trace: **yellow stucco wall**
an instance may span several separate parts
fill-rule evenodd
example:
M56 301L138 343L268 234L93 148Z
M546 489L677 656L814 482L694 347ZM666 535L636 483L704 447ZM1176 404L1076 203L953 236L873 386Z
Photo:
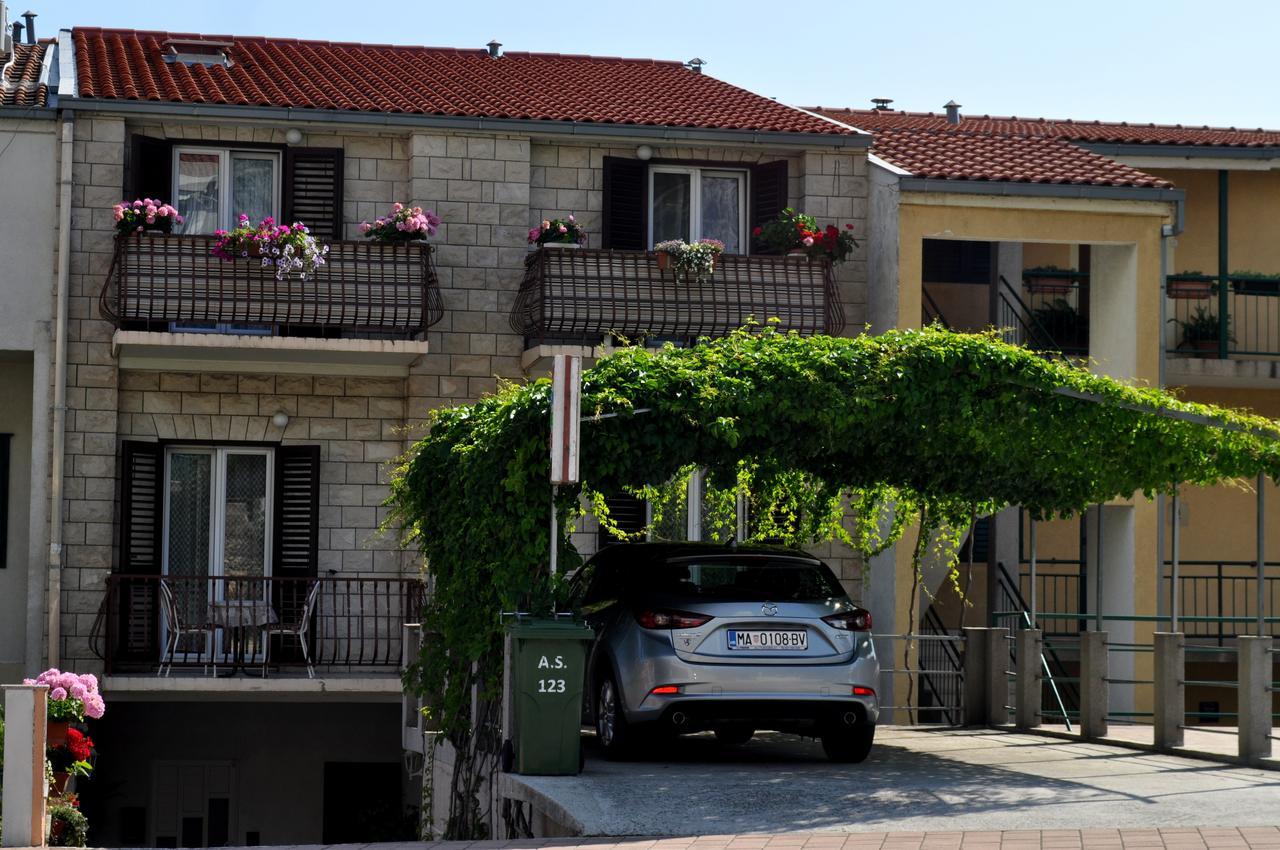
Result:
M1280 172L1235 170L1229 173L1228 241L1229 272L1249 270L1271 273L1280 272ZM1218 267L1218 174L1217 170L1145 169L1149 173L1167 179L1186 191L1185 230L1178 236L1171 272L1196 271L1216 275Z

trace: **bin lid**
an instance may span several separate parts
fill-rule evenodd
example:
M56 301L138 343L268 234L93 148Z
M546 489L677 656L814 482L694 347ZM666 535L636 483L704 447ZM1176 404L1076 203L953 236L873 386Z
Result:
M560 640L589 639L594 638L594 632L590 626L569 619L527 618L507 624L507 631L516 639L556 639Z

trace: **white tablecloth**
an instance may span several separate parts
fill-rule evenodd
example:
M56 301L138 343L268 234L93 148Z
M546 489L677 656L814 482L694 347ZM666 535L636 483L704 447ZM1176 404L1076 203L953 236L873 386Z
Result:
M211 624L228 628L237 628L258 627L279 623L279 617L270 602L262 600L228 600L211 602L209 608L209 620Z

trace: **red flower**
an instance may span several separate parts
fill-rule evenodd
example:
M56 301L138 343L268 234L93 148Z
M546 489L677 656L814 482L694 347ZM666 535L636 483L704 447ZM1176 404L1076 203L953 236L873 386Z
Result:
M87 761L92 754L93 741L86 735L73 727L67 730L66 748L75 761Z
M845 228L848 230L853 230L855 226L851 223L846 223Z
M753 230L753 235L759 237L762 233L762 226L756 226Z

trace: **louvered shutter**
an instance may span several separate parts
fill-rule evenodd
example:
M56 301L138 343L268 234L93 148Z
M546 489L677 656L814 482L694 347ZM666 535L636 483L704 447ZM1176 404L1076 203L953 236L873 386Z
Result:
M752 229L776 218L788 205L788 163L784 160L754 166L751 170L751 182L749 220ZM752 253L773 253L753 242Z
M318 445L282 446L276 449L273 530L273 574L283 577L304 577L317 575L320 454Z
M621 531L631 534L642 532L647 524L647 506L645 500L623 493L605 497L605 502L611 519ZM608 531L602 528L599 532L597 548L602 548L613 543L619 542L618 538Z
M119 573L154 577L161 573L161 558L163 450L158 443L126 440L123 444L121 483L121 527ZM124 580L118 585L116 607L118 641L114 643L122 659L149 660L159 655L159 604L157 583L152 580Z
M603 180L602 247L608 249L643 251L647 249L647 166L643 161L616 157L605 157L603 164Z
M338 148L286 148L285 169L283 184L284 221L291 224L298 220L307 225L315 237L322 240L334 240L343 238L342 214L343 196L343 150Z
M145 198L160 199L172 204L177 200L172 195L172 141L135 134L131 137L130 154L130 186L132 194L126 199Z

